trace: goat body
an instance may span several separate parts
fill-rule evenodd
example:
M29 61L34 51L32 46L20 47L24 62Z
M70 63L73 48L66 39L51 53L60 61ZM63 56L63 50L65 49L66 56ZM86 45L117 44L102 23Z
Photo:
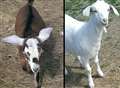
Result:
M101 25L99 23L98 25L95 18L93 16L88 22L84 22L78 21L71 17L67 15L65 15L65 52L68 53L72 53L76 55L74 56L78 56L80 55L81 57L88 58L88 59L93 58L96 54L96 53L99 49L100 48L101 40L103 32L103 30L101 29L105 28Z
M35 36L39 34L39 32L41 29L46 27L45 23L42 18L39 14L37 10L32 6L31 5L32 13L31 13L30 12L29 7L30 6L28 2L27 4L20 9L16 17L15 30L17 35L18 35L21 37L27 36L26 37L30 36L24 33L28 30L33 31L32 32L31 36L32 35ZM28 28L27 30L26 25L30 20L31 19L31 24L30 25L32 29L33 30L31 30ZM28 14L31 14L32 14L33 18L32 16L32 18L27 17L30 15Z
M80 22L67 15L65 17L65 53L71 53L78 57L79 61L82 66L83 67L87 69L88 76L88 80L90 88L94 88L94 85L91 74L91 69L89 63L89 59L96 57L95 62L96 60L98 74L102 77L103 77L103 73L99 65L98 60L99 62L98 57L98 53L100 49L100 46L103 32L104 26L103 26L99 23L97 22L96 18L92 17L90 19L88 22ZM67 71L66 72L67 74Z
M37 10L31 5L29 4L31 3L28 3L20 9L16 17L15 29L16 35L20 36L18 37L23 37L25 38L38 36L39 32L41 29L46 27L45 23L42 18L39 14ZM27 65L27 64L27 63L23 54L23 46L18 46L19 54L21 59L21 63L23 67L24 70L30 70ZM28 17L31 15L33 17ZM30 11L31 8L31 13ZM25 67L27 66L27 68ZM29 23L30 22L32 23Z
M78 21L71 17L67 15L65 15L65 53L71 53L77 57L81 64L86 70L87 71L89 87L92 88L94 88L94 84L91 73L91 69L89 61L90 59L95 58L94 62L95 62L97 67L97 71L99 75L99 76L103 77L104 75L100 67L99 62L98 55L100 48L101 42L103 31L107 31L106 30L105 26L108 24L108 17L111 10L118 16L120 16L119 15L118 11L113 7L115 6L110 5L103 0L97 0L96 2L91 5L87 7L83 10L83 15L88 16L90 15L90 18L88 22L84 22ZM65 71L67 74L66 68ZM91 16L90 14L91 12Z

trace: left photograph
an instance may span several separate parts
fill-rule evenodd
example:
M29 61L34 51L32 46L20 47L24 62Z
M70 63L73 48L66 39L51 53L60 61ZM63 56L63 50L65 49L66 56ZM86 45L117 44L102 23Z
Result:
M63 57L63 32L62 34L63 28L63 0L3 0L1 1L0 2L0 88L63 88L63 82L64 78L63 73L64 62Z

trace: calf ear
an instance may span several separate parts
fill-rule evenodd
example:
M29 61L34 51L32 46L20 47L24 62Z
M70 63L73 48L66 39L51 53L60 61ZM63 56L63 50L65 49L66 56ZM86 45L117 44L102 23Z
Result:
M42 42L43 42L49 38L51 33L53 29L54 28L49 27L47 28L45 28L40 31L39 34L38 39L39 37Z
M115 15L119 16L119 14L116 8L112 5L110 5L110 9L115 13Z
M22 46L23 44L24 39L19 37L15 35L10 36L6 37L1 40L3 42L9 43L14 45L18 45Z

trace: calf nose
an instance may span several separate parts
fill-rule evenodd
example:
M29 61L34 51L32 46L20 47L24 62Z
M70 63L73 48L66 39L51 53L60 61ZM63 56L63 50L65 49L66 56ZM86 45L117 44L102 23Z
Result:
M108 21L105 19L103 19L103 22L106 23Z
M34 70L33 68L34 72L36 72L40 69L39 68L35 68Z
M38 59L35 57L33 59L34 64L35 63L39 63Z
M107 19L104 18L102 22L105 26L106 25L108 24Z

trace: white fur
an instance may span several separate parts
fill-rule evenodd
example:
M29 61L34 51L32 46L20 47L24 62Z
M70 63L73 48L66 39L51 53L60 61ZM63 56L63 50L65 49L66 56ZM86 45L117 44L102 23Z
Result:
M84 9L86 10L83 11L83 15L87 16L91 16L90 17L89 21L85 22L78 21L75 19L67 15L65 15L65 52L66 54L70 53L76 56L82 65L83 66L84 66L87 71L89 87L92 88L94 88L94 84L91 73L91 68L89 64L89 60L93 58L95 58L95 62L97 67L97 71L99 75L99 76L103 77L104 75L100 67L99 62L98 55L100 48L102 36L104 30L106 30L105 26L109 23L108 22L109 10L111 5L107 4L104 0L97 0L96 2ZM91 13L90 11L91 7L94 11L94 9L98 12ZM119 14L115 8L113 10L116 15L118 15Z
M38 36L41 40L43 42L49 38L51 31L52 33L53 28L49 27L48 28L44 28L44 29L40 31L39 36Z
M31 39L27 39L29 40L25 43L29 46L27 47L25 47L24 52L27 56L28 58L29 56L29 61L28 62L32 71L35 72L35 71L33 70L38 69L40 68L38 64L34 63L33 62L33 58L37 58L39 62L39 58L40 54L39 56L38 45L37 47L38 41L36 39L32 38ZM30 56L26 53L29 52L30 54ZM26 59L27 61L27 58Z
M16 45L18 45L22 46L23 44L24 38L21 38L16 35L11 35L13 36L9 36L2 39L1 41L4 42Z
M8 36L0 40L3 42L9 43L14 45L18 45L22 46L23 44L24 38L22 38L16 35L10 35L12 36ZM50 27L46 28L45 28L40 31L39 34L38 38L43 42L48 39L53 29Z

